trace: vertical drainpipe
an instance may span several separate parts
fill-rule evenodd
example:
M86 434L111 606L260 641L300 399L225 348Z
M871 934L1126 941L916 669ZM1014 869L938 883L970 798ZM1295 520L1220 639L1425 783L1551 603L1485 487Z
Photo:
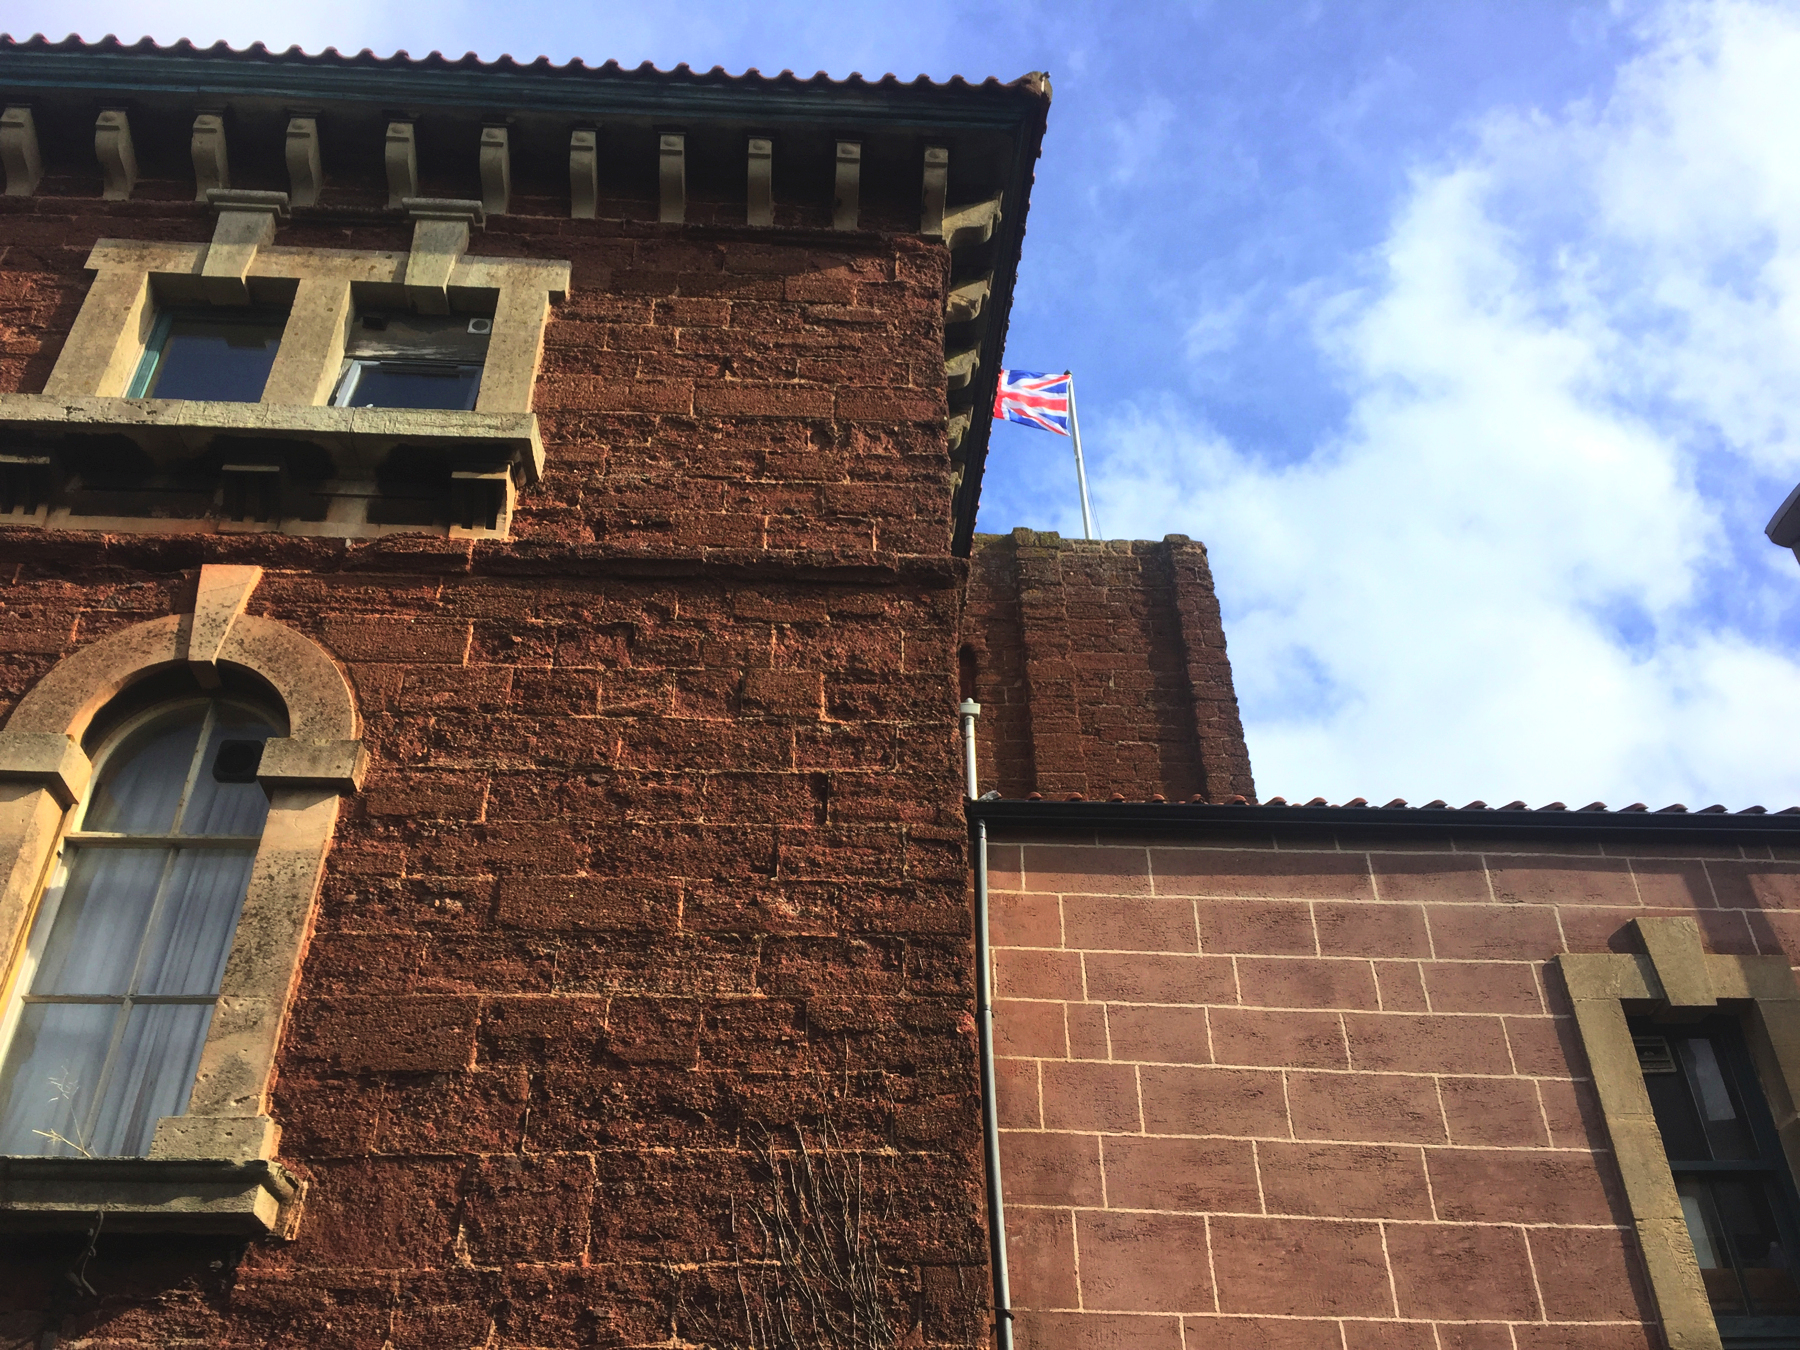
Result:
M989 931L988 833L985 820L976 822L975 887L975 918L977 969L976 991L985 1165L994 1291L995 1329L998 1350L1013 1350L1013 1335L1000 1162L996 1078L993 1034L992 965ZM975 723L981 708L977 702L966 698L959 706L963 733L966 795L972 801L978 798Z

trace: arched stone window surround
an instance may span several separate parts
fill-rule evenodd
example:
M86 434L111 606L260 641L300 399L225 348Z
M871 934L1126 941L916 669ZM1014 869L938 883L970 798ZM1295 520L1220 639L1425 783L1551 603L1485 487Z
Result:
M268 683L285 703L290 734L267 742L258 778L270 797L270 808L186 1114L160 1120L148 1159L16 1158L0 1161L0 1224L39 1226L89 1222L97 1208L109 1211L111 1227L257 1233L291 1225L298 1186L274 1161L280 1130L266 1112L276 1056L342 795L359 787L365 760L353 694L340 668L312 639L276 621L242 613L262 570L209 565L201 570L194 612L138 624L75 651L46 674L16 706L0 735L0 947L4 950L5 996L72 807L86 792L90 766L80 742L94 716L118 693L145 677L185 665L207 686L221 664L246 668Z

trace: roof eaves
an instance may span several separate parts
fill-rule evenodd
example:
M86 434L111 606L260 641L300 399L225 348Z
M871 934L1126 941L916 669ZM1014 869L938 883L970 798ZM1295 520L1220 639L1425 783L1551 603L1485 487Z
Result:
M768 104L772 95L801 101L787 115L800 116L823 107L902 125L1016 127L1021 121L1042 123L1051 96L1047 77L1034 72L1008 82L991 77L974 84L960 76L939 83L921 75L907 82L890 73L872 81L858 74L837 80L822 72L804 78L786 70L768 77L753 68L735 76L719 66L700 73L683 64L664 72L648 62L629 69L612 60L593 67L577 58L558 66L546 57L523 63L505 55L489 62L472 53L453 59L435 51L417 59L404 51L383 58L366 49L348 56L331 47L313 54L294 46L277 52L258 42L240 50L221 42L202 48L185 39L163 46L148 38L128 44L111 35L92 43L74 36L54 41L40 34L22 40L0 33L0 79L13 86L87 87L115 92L138 89L163 92L203 78L206 89L349 98L432 97L444 102L494 103L497 89L541 107L578 107L586 111L665 111L660 105L673 101L688 109L724 114L738 98L746 100L745 111L766 118L784 111ZM366 79L372 72L389 77L373 88Z
M1678 805L1655 811L1636 805L1615 811L1585 808L1574 812L1558 804L1538 809L1495 809L1476 802L1465 808L1388 806L1370 807L1357 798L1343 805L1312 804L1189 803L1026 799L989 799L964 802L969 821L1026 826L1198 834L1213 830L1265 829L1277 834L1289 828L1315 832L1322 828L1370 833L1587 837L1623 836L1640 841L1800 841L1800 806L1773 812L1754 806L1732 814L1717 806L1694 812Z

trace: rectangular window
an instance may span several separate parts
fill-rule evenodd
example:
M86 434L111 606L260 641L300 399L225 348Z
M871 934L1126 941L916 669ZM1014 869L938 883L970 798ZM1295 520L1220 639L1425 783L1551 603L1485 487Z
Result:
M1800 1250L1800 1201L1739 1029L1731 1019L1717 1017L1689 1025L1664 1025L1633 1019L1629 1028L1713 1313L1726 1347L1800 1344L1800 1290L1793 1262Z
M166 311L159 315L127 397L257 403L262 397L288 319L285 311L250 308L240 312L223 309Z
M477 399L493 320L479 317L370 312L361 314L346 350L346 360L333 401L334 406L461 410L473 410Z

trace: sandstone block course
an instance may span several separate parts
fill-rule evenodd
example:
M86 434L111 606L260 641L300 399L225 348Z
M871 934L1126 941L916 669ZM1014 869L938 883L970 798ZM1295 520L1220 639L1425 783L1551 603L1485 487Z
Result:
M11 585L0 621L0 712L12 706L64 652L132 623L188 612L203 561L262 567L248 612L301 630L342 663L355 691L371 771L339 818L269 1107L283 1129L282 1161L310 1185L298 1241L252 1249L225 1282L198 1249L171 1254L164 1284L109 1284L107 1335L119 1345L255 1345L640 1344L715 1334L677 1307L730 1264L730 1221L763 1192L750 1160L765 1140L818 1143L828 1123L855 1157L904 1160L879 1179L883 1252L910 1294L901 1327L932 1344L973 1344L986 1318L967 854L953 761L962 564L949 557L951 488L942 364L943 248L902 231L817 240L629 219L567 220L566 183L536 184L517 158L512 209L476 238L473 251L571 260L570 295L552 309L534 401L545 449L543 478L520 489L508 541L406 535L347 542L262 533L109 535L0 530ZM146 177L132 201L100 207L77 182L53 184L0 217L0 287L39 298L5 317L36 349L0 365L0 389L39 392L88 283L84 258L102 235L204 242L214 226L191 186ZM345 225L284 224L284 242L405 251L407 231L356 211L350 170L332 180L353 218ZM1100 1200L1098 1151L1089 1164L1045 1158L1065 1197ZM1015 1038L1032 1055L1068 1053L1061 1003L1037 1003L1055 1042ZM1035 1123L1037 1064L1024 1059L1007 1119Z
M1013 1009L1059 1006L1072 1054L1076 1025L1105 1028L1108 1069L1133 1070L1141 1126L1125 1104L1125 1076L1087 1078L1049 1057L1003 1061L1040 1070L1046 1114L1002 1135L1009 1151L1026 1142L1020 1183L1003 1167L1009 1202L1031 1206L1032 1224L1075 1235L1075 1255L1020 1250L1021 1288L1080 1289L1084 1311L1019 1298L1021 1325L1055 1329L1059 1345L1116 1343L1124 1315L1146 1336L1178 1310L1189 1344L1269 1347L1609 1347L1651 1345L1654 1317L1566 1000L1544 965L1561 950L1618 950L1634 914L1683 912L1730 920L1723 946L1756 941L1748 912L1699 907L1700 881L1769 865L1682 856L1611 859L1568 852L1362 851L1347 844L1326 873L1317 850L1151 845L1152 897L1133 867L1099 866L1083 877L1071 865L1109 856L1105 834L1067 852L1056 875L1057 924L1047 904L1010 923L997 963L1013 977L999 1032ZM1053 933L1057 958L1080 956L1083 986L1079 996L1064 964L1019 961ZM1650 884L1661 907L1597 902ZM1180 1307L1210 1286L1217 1308ZM1089 1294L1088 1260L1097 1259L1101 1292ZM1193 918L1166 891L1174 874ZM1052 846L1008 839L1023 855ZM1047 1184L1045 1157L1058 1160L1061 1175ZM1243 895L1245 875L1271 876Z

